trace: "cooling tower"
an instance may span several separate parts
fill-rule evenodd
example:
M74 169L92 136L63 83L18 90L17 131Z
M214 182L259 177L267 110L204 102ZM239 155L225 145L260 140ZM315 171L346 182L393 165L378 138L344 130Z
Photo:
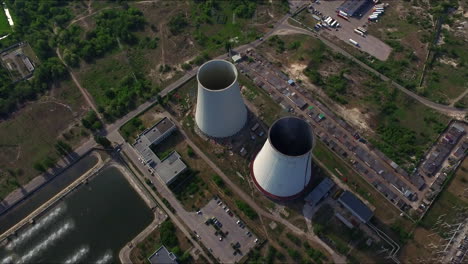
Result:
M198 93L195 120L198 127L202 132L208 136L218 138L222 138L231 136L235 134L243 128L247 119L247 110L244 104L237 79L238 74L235 66L230 62L223 60L211 60L202 65L199 69L197 74L198 86Z
M311 126L303 120L295 117L286 117L278 120L272 125L269 131L268 138L264 145L251 164L251 172L253 180L258 189L264 194L269 197L276 200L289 200L297 198L302 195L307 186L311 182L312 170L311 162L312 154L312 150L314 142L313 133Z

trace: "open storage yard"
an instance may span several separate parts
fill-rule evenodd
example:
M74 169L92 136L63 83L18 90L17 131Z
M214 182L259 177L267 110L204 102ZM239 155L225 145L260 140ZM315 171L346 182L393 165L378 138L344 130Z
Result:
M364 10L365 12L361 18L357 17L352 17L347 19L337 16L337 10L344 1L323 1L323 2L312 4L294 18L303 23L311 29L319 22L315 17L321 18L320 21L324 21L323 17L331 17L337 21L340 26L330 27L323 27L317 31L328 38L335 37L347 44L344 45L354 45L348 40L352 39L357 41L358 45L357 49L370 55L382 61L387 60L393 50L390 46L378 38L370 34L366 34L358 35L354 30L359 27L367 28L367 17L373 12L371 7ZM316 14L313 18L313 10L320 12L321 16Z

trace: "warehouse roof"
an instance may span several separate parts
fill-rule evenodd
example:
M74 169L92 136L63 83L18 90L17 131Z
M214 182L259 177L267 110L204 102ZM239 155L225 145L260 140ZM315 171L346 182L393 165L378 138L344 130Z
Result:
M372 210L366 205L357 197L352 193L350 191L346 191L339 197L339 202L344 206L355 216L364 223L366 223L372 218L373 214Z
M335 184L334 183L330 178L326 178L320 182L305 199L306 203L307 202L313 206L317 204L330 190Z

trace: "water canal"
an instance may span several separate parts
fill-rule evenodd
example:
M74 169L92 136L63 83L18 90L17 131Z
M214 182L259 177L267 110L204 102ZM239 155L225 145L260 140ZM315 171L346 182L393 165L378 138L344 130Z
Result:
M89 181L87 185L82 185L44 213L35 223L21 230L7 243L3 243L0 249L0 263L109 263L119 262L118 257L119 250L147 226L152 220L153 214L146 204L129 184L122 173L115 167L107 167Z

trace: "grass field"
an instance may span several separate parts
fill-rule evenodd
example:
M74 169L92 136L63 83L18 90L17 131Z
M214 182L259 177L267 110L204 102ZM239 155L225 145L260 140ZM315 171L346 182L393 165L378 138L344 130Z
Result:
M11 118L0 123L0 199L4 197L10 192L21 185L26 183L39 173L32 166L38 162L43 162L48 158L55 161L59 156L56 150L55 144L59 138L71 146L77 146L80 142L88 133L81 125L80 120L80 116L85 112L84 101L79 91L71 81L65 81L60 86L52 89L37 101L30 103L14 114Z
M7 17L3 9L3 6L1 6L0 11L0 37L7 34L11 32L11 28L8 22Z

